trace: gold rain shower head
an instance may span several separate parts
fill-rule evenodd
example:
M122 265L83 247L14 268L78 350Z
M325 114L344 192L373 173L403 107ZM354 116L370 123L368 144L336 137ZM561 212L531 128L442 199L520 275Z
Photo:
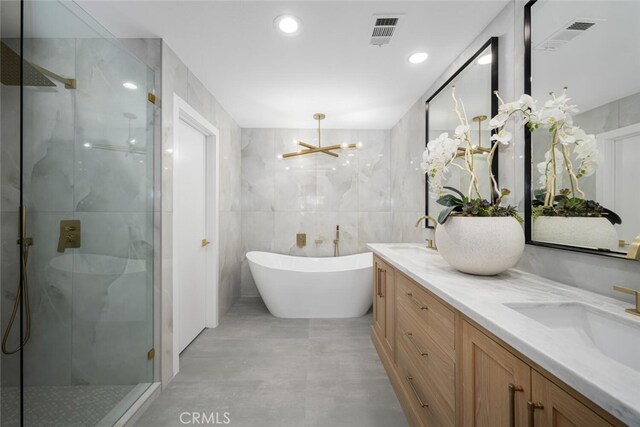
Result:
M62 77L48 70L31 63L25 60L23 63L23 77L25 86L48 87L54 87L56 86L52 79L63 83L67 89L76 89L76 80ZM20 64L21 60L20 55L3 42L0 42L0 55L1 65L0 82L5 85L12 86L20 86Z
M357 148L357 144L339 144L323 147L321 145L321 121L325 119L326 115L322 113L315 113L313 116L314 120L318 120L318 145L316 146L301 141L297 141L297 144L306 149L294 152L286 153L279 156L282 158L286 158L316 153L323 153L335 157L339 157L339 155L331 150L346 149L353 149Z

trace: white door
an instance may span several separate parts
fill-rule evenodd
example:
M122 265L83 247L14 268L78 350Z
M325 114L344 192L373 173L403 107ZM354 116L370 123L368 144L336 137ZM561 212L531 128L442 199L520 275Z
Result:
M206 327L206 275L207 227L206 220L207 216L206 183L207 172L206 167L206 135L180 118L174 153L173 226L173 235L174 281L173 286L177 287L177 301L174 306L177 307L177 312L175 329L178 342L178 349L181 353L197 335Z
M628 242L633 241L638 233L638 227L637 214L640 210L640 197L637 196L638 192L637 181L628 177L637 175L637 160L640 156L640 125L636 124L598 135L597 139L602 157L601 163L596 172L596 199L601 205L614 211L622 218L622 224L616 225L619 239Z

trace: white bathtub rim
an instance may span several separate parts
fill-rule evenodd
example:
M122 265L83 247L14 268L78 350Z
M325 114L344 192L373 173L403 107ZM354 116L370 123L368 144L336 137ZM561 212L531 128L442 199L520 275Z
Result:
M252 251L245 254L249 262L269 269L305 273L319 273L342 272L372 268L373 262L373 254L370 252L334 257L310 257L294 256L262 251Z

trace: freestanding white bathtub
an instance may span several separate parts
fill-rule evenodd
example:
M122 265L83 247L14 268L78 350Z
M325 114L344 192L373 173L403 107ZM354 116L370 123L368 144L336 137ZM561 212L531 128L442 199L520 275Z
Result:
M367 253L331 258L297 257L265 252L250 252L246 255L249 262L250 269L260 294L268 309L274 316L282 318L340 318L359 317L365 315L372 304L372 268L373 260L372 253Z

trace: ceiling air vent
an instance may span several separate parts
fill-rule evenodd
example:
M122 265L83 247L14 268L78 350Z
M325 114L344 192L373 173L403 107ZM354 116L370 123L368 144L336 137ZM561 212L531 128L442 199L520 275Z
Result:
M536 50L551 51L551 52L556 51L561 47L570 41L594 26L599 22L603 22L603 19L574 18L553 34L535 47Z
M387 44L389 44L392 38L396 33L400 15L374 15L372 21L372 28L370 42L371 45L381 46Z

